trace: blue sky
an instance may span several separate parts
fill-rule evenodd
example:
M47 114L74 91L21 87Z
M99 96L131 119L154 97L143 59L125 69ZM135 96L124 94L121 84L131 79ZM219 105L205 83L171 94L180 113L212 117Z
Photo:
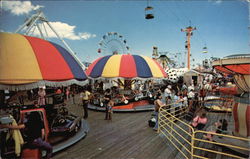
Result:
M14 32L24 21L27 16L33 12L31 11L40 5L42 10L50 21L57 24L60 33L66 35L65 40L76 53L79 58L83 61L92 61L101 56L97 51L99 42L104 34L108 32L117 32L124 36L130 49L131 54L138 54L151 56L153 46L157 46L159 51L174 53L180 52L182 55L180 60L185 60L185 43L186 37L184 32L180 29L189 26L191 20L191 25L198 29L193 32L193 36L191 40L191 48L192 58L194 58L196 63L201 62L202 58L207 58L211 56L220 57L238 53L250 53L249 36L249 3L243 0L221 1L205 1L200 0L192 1L157 1L153 0L149 1L150 5L154 7L154 12L155 18L147 21L144 17L144 9L147 5L147 1L123 1L32 1L24 5L22 1L13 5L9 5L7 0L2 4L0 20L0 31ZM208 49L208 54L202 54L202 48L206 45ZM60 43L53 36L48 40Z

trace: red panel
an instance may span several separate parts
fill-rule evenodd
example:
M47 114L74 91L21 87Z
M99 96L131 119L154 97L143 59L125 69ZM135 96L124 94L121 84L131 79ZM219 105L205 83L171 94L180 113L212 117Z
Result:
M98 61L104 57L101 57L96 60L91 64L90 65L86 71L84 72L89 76L90 75L92 70Z
M237 87L235 86L233 87L220 87L219 90L220 92L226 94L235 95L239 93Z
M26 113L34 112L36 112L34 111L39 112L43 114L43 120L45 131L45 140L48 141L48 137L50 132L47 118L45 109L43 108L38 108L34 109L30 109L22 110L20 112L20 118L23 123L24 119Z
M250 136L250 105L247 106L246 115L245 113L246 117L246 121L247 131L247 136Z
M153 60L157 65L160 69L164 77L168 77L167 76L166 72L165 72L160 64L155 60Z
M224 66L227 68L233 71L234 72L236 72L242 74L250 74L250 64L242 64L238 65L230 65Z
M114 106L113 109L133 109L133 104L131 103L127 105L118 106Z
M224 73L231 74L231 72L221 66L216 66L215 69L219 71Z
M144 106L149 104L148 100L139 100L141 101L133 102L133 107L142 106Z
M239 132L239 126L238 113L238 103L235 103L233 107L233 113L235 125L235 132Z
M150 103L146 100L140 100L142 101L132 102L126 105L118 106L114 106L113 109L134 109L136 107L148 105Z
M59 81L64 80L68 80L73 78L74 77L71 71L63 57L53 45L47 41L38 38L26 36L24 37L28 40L32 47L35 54L44 80Z
M38 148L36 149L24 149L22 150L22 154L21 158L24 159L41 159L42 158L41 153L41 152Z
M137 73L136 66L134 59L132 55L122 55L120 65L120 71L119 76L122 77L128 78L137 77Z

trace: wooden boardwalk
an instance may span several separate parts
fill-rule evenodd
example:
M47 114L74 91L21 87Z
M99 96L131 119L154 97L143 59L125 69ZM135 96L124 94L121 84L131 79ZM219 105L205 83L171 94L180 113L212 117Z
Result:
M87 120L90 128L89 132L85 139L82 140L68 148L54 155L52 159L162 159L183 158L175 147L161 136L163 134L157 134L157 132L152 130L148 125L148 120L150 119L152 112L113 113L113 121L104 120L105 113L91 110L89 110L89 116ZM70 112L72 112L77 115L82 116L83 114L83 108L78 104L73 105L70 100L67 105ZM212 125L217 120L226 117L221 114L213 113L208 115L210 119L208 125ZM76 100L76 104L80 102Z
M59 153L54 155L52 159L61 159L63 158L72 159L135 159L169 158L173 158L176 153L174 150L169 150L170 146L163 142L162 138L154 131L149 127L147 122L150 117L152 112L128 113L113 113L113 120L111 121L104 120L105 113L93 111L89 111L89 117L87 120L90 127L90 131L86 138L80 141L74 145ZM80 109L77 109L82 112L82 108L80 106L76 106Z
M116 113L113 114L113 120L111 121L104 120L105 114L104 112L100 112L89 110L89 116L87 120L90 128L89 132L85 139L83 139L75 144L53 155L53 159L163 159L184 158L173 145L160 134L158 134L154 131L148 125L148 121L151 117L152 111L148 112ZM226 118L230 122L229 127L233 126L232 121L231 115L227 115L219 113L209 113L208 118L210 119L207 125L212 125L216 121L220 119ZM67 109L74 114L79 116L83 116L83 109L81 104L72 104L73 102L72 98L67 102ZM75 103L80 103L78 94L75 99ZM232 128L228 129L232 131Z

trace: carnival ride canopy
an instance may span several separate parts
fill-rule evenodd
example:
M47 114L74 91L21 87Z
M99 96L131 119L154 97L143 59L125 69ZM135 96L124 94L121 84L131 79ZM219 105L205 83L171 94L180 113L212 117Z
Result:
M220 72L226 73L229 74L236 74L234 73L245 75L250 75L250 54L238 54L234 55L228 56L222 59L214 61L213 64L214 67Z
M236 83L237 87L238 87L244 92L250 92L250 54L235 54L237 55L233 55L225 57L225 58L214 61L213 62L213 66L217 71L231 75L233 75L235 83Z
M38 38L22 35L21 34L5 33L1 32L0 35L0 89L20 90L34 88L42 85L53 86L63 86L69 85L74 83L78 84L82 84L85 82L81 82L88 78L87 77L82 67L72 55L65 49L59 45L55 43Z
M158 62L146 56L137 55L123 54L121 55L112 55L101 57L94 61L89 67L86 71L86 73L89 77L94 78L116 78L118 77L130 79L139 78L163 78L167 77L166 73L165 72Z

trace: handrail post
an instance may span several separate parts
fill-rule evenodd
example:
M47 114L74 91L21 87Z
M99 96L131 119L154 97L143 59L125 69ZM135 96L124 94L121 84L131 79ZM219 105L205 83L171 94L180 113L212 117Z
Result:
M191 157L189 158L193 159L194 153L194 141L195 135L193 127L191 130L192 130L191 144Z
M158 119L158 124L157 133L161 132L160 131L160 121L161 109L163 108L160 107L159 109L157 119L158 117L157 121Z

